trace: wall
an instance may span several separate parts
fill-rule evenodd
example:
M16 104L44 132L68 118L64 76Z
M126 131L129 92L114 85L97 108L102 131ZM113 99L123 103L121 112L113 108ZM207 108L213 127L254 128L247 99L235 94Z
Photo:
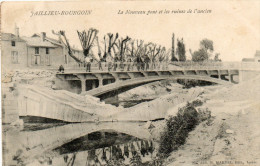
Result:
M49 48L50 64L50 65L47 64L45 59L47 54L46 53L46 48L44 47L40 47L39 49L39 53L43 59L42 60L41 59L42 63L41 65L33 65L33 61L32 63L35 53L35 47L28 47L28 57L29 65L30 67L45 68L47 67L52 68L58 68L60 65L65 63L64 57L63 55L63 51L62 47L53 48Z
M2 46L1 47L1 58L3 67L9 68L13 68L17 69L18 68L22 68L27 67L27 50L26 43L24 42L18 42L16 41L14 46L11 45L11 41L1 41ZM13 51L17 51L18 53L18 63L13 63L12 61L11 52Z
M260 75L260 72L258 71L243 70L241 70L239 74L239 82L242 82L247 81L251 79L255 78Z
M50 49L51 61L51 65L54 66L58 67L58 66L66 64L65 63L65 57L63 53L63 48L61 47L56 47L58 48Z

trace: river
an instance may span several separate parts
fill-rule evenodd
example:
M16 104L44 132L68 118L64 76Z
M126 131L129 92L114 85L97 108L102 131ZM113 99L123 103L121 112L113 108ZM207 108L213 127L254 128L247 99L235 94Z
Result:
M3 157L4 165L18 165L35 166L52 165L56 166L71 165L79 166L102 165L128 165L136 163L147 165L156 156L155 149L157 147L157 143L152 141L150 133L144 126L145 123L139 122L109 122L105 123L94 123L50 124L30 124L26 123L24 126L19 128L8 125L3 125Z

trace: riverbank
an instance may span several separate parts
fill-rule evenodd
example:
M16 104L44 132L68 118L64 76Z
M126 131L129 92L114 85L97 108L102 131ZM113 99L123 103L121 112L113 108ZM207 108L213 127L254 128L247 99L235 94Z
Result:
M200 96L200 100L204 101L204 104L198 109L211 111L212 115L214 118L211 123L204 122L200 124L191 132L190 132L185 144L176 151L172 152L165 162L166 165L182 166L185 165L202 165L211 166L223 164L244 165L250 165L257 166L260 162L260 144L259 146L260 138L260 134L259 130L260 122L260 77L255 78L255 79L239 84L228 87L223 87L216 91L211 93L205 93ZM162 123L158 126L158 130L161 130L163 124ZM156 131L156 122L154 125Z

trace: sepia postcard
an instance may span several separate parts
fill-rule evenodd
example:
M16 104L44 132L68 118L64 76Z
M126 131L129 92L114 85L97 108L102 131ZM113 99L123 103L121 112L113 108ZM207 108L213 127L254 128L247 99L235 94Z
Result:
M260 0L211 0L141 1L106 1L35 1L1 2L1 90L2 166L175 166L260 166Z

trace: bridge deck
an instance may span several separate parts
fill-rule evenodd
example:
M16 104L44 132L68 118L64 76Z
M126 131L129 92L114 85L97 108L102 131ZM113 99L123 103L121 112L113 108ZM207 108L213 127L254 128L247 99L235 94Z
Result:
M196 63L192 62L172 62L170 63L165 62L161 63L153 63L145 64L147 63L140 64L142 63L101 63L103 70L99 70L100 64L96 64L91 68L91 72L87 72L84 67L77 66L77 67L65 70L65 72L56 74L58 78L69 81L72 80L81 80L81 92L85 93L86 90L91 90L86 93L96 96L99 94L111 91L115 89L138 84L147 83L158 80L169 79L194 79L207 81L216 83L221 84L237 83L242 80L242 74L241 73L246 71L251 72L251 71L258 72L260 71L260 63L242 63L238 62L234 63L224 62L200 62ZM236 75L240 77L235 80L234 77ZM105 84L114 84L109 86ZM118 81L122 81L119 84Z

